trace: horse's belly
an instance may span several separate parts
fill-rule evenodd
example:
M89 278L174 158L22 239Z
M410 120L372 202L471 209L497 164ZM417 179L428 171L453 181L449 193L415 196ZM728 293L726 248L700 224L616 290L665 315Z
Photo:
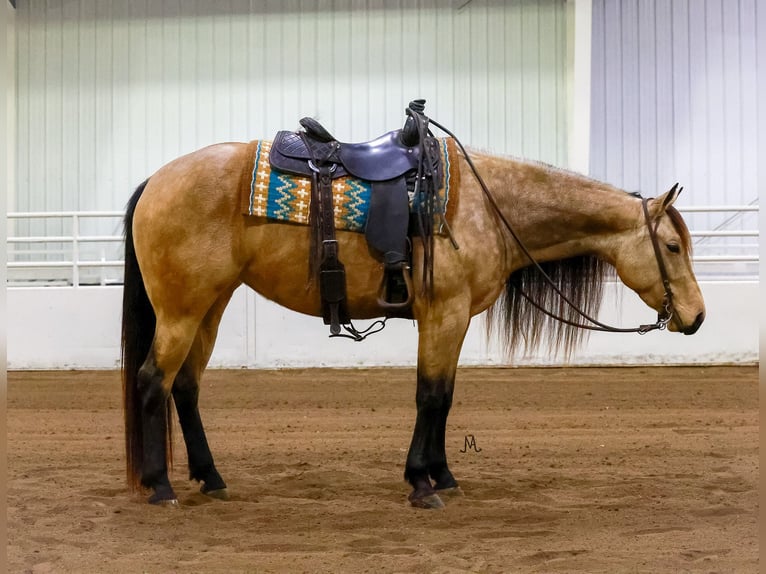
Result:
M249 223L246 235L246 252L248 259L242 278L245 283L266 298L294 311L315 316L322 316L318 281L312 281L309 270L310 232L309 227L254 220ZM382 316L382 311L377 304L377 292L383 277L383 265L372 257L368 250L364 236L359 233L338 231L337 235L339 260L344 264L346 273L346 287L349 312L355 318L368 318Z

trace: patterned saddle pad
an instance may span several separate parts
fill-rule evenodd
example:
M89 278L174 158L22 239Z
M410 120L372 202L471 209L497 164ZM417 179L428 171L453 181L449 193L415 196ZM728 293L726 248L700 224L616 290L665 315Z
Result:
M243 214L286 222L308 225L311 196L311 179L289 174L272 169L269 163L269 151L273 142L266 140L256 140L250 144L254 146L254 161L249 189L243 190ZM333 194L336 229L360 232L364 232L368 214L372 189L371 182L349 176L333 180ZM442 138L438 141L444 167L443 181L439 193L445 207L447 220L450 219L449 199L450 187L457 175L457 154L454 141L450 138Z

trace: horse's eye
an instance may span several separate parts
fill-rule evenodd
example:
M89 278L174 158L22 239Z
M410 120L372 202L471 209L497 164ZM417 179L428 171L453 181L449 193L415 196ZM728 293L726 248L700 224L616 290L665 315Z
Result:
M678 244L672 243L671 244L667 244L667 248L670 252L675 253L680 253L680 248Z

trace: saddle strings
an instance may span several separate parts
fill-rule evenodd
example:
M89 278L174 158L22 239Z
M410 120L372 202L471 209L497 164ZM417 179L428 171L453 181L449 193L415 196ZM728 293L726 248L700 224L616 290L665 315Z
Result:
M339 333L335 334L330 334L328 338L345 338L350 339L356 342L360 342L364 340L369 336L377 333L381 331L385 328L388 317L376 320L366 328L361 330L361 331L356 328L351 320L349 320L348 324L341 324L341 326L348 334Z
M534 307L548 316L554 319L574 327L594 331L644 334L654 330L664 330L672 317L672 305L666 285L664 307L664 317L659 315L656 323L643 325L633 328L619 328L605 324L590 316L582 310L564 294L536 260L532 256L500 209L497 203L474 164L463 144L453 133L435 120L430 119L430 123L454 139L459 147L484 193L494 210L524 254L535 267L545 281L562 300L579 315L593 325L578 323L559 316L544 308L519 289L518 293ZM667 282L661 257L656 253L663 278L663 283ZM653 243L655 242L649 220L646 220ZM644 210L648 217L646 206L647 199L643 198Z
M436 197L434 181L434 160L427 142L427 136L432 135L428 126L430 119L422 113L422 108L413 109L412 104L405 110L415 123L418 133L420 154L413 192L414 201L417 208L417 218L418 230L423 240L423 279L421 285L421 293L430 299L432 295L433 277L433 260L434 238L433 230L434 208Z

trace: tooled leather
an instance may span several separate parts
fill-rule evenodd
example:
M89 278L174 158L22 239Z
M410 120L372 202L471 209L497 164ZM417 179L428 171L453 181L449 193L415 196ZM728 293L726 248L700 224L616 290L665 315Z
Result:
M281 131L278 135L275 147L284 155L290 157L305 158L307 159L311 157L302 138L298 133L287 131Z
M273 147L280 153L286 157L307 160L316 158L317 159L338 162L334 157L337 147L336 142L321 142L310 138L306 138L310 147L307 147L306 142L299 132L282 131L278 133L275 143Z

